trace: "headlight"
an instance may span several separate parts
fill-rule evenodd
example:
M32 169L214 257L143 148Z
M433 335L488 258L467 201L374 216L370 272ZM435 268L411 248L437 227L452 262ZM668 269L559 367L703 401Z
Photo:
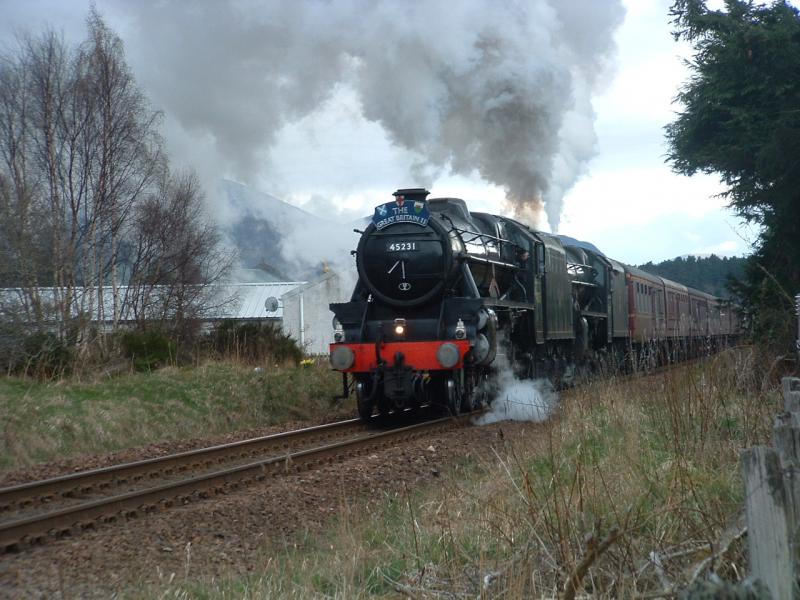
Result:
M460 353L457 346L455 344L447 342L441 345L438 349L436 355L437 360L442 367L446 369L454 368L460 359Z
M347 346L338 346L333 349L330 356L330 363L335 370L345 370L351 367L354 363L355 356L353 350Z
M396 318L394 321L394 332L397 337L402 337L405 335L406 327L406 320L403 318Z

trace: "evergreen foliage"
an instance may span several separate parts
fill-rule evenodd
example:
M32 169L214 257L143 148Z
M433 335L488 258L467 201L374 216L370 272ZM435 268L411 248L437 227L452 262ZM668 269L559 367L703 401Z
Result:
M741 298L756 335L775 342L783 348L788 347L793 333L792 296L800 290L800 85L800 12L784 0L763 5L741 0L726 0L724 10L708 10L705 0L677 0L672 8L676 39L684 39L693 45L695 56L687 63L693 73L676 98L684 107L674 122L665 128L669 147L668 159L676 172L691 175L697 172L716 173L727 186L726 196L736 214L761 227L762 233L742 279L733 287Z
M725 299L731 297L731 292L728 288L728 283L731 278L739 279L743 276L747 259L742 257L720 257L713 254L707 257L686 256L664 261L657 263L648 262L637 267L642 270Z
M73 358L73 352L64 341L51 333L45 332L26 333L5 328L0 328L0 367L5 374L12 375L21 375L28 374L43 378L50 378L60 376L68 372Z
M206 340L209 352L221 358L236 359L241 362L253 364L262 364L266 362L281 364L288 363L299 364L303 356L303 351L295 340L281 330L280 326L269 323L223 321L216 326L214 330L209 333Z
M128 331L123 333L120 338L124 356L132 361L133 368L137 371L149 372L174 362L176 355L176 346L167 333L156 330L148 331Z

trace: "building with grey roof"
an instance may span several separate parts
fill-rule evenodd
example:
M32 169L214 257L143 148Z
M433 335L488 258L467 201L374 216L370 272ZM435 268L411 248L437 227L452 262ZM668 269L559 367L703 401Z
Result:
M328 271L315 281L299 282L234 283L210 286L216 305L206 313L204 320L210 327L213 323L227 320L273 322L279 324L308 354L328 354L328 345L332 340L332 316L328 304L348 300L351 291L334 271ZM81 316L103 328L111 328L114 322L124 327L140 320L135 310L141 310L141 306L137 307L128 298L137 291L124 286L118 286L115 293L111 285L98 288L79 288L72 290L71 312L74 318ZM29 290L7 288L0 290L0 309L14 312L23 319L26 312L31 312ZM37 288L34 293L45 307L52 306L61 291L55 288ZM45 310L44 320L56 323L60 316L54 311ZM153 290L154 297L158 296L159 290L156 286Z

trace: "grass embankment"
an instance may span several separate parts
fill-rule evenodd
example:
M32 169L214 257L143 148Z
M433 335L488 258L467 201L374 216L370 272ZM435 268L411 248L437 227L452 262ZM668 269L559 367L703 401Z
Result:
M733 579L743 577L747 567L742 539L729 543L743 509L738 453L741 448L766 441L773 416L781 405L777 381L765 382L752 351L730 351L703 363L636 380L604 380L563 395L561 408L544 433L519 437L507 435L501 446L479 463L461 464L435 488L388 496L378 510L344 502L339 520L323 538L300 539L295 546L264 547L260 572L245 579L235 576L223 581L179 580L144 595L174 598L257 598L464 597L528 598L560 596L574 575L574 592L600 598L631 597L682 588L705 559L721 577Z
M162 441L212 436L238 429L257 427L332 413L331 398L340 392L341 379L326 366L270 368L258 373L251 367L228 363L210 363L196 367L170 367L149 373L133 373L93 382L82 382L69 379L47 383L25 378L0 377L0 468L6 469L88 453L106 452Z

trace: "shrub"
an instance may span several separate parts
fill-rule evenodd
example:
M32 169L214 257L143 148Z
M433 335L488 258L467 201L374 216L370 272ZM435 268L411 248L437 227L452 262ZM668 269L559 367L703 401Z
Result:
M31 334L14 334L4 333L0 338L0 361L4 370L9 374L30 375L42 378L50 378L60 375L71 367L72 353L66 343L53 333L45 332L36 332Z
M131 360L136 371L151 371L173 362L176 354L176 345L166 334L160 331L131 331L123 333L121 337L122 353Z
M232 358L249 363L262 363L266 361L279 363L292 362L297 364L303 359L303 352L293 338L271 323L241 323L226 321L218 325L208 336L208 342L212 351L221 358Z
M53 376L63 371L69 366L71 359L71 351L64 341L52 333L36 333L26 337L23 345L26 361L33 372L47 376Z
M33 374L40 377L53 377L59 375L68 369L71 363L72 353L66 343L54 334L41 332L26 336L23 342L23 369L25 373Z

